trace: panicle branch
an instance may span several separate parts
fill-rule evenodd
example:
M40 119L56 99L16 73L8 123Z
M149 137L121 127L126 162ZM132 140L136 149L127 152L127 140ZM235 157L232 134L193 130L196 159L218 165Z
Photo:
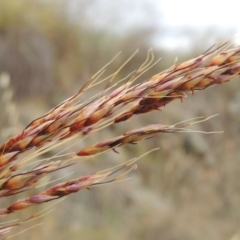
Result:
M41 180L52 173L76 164L77 160L101 153L128 144L134 144L142 140L154 137L163 133L192 132L186 127L207 119L201 118L194 122L183 122L172 125L155 124L128 131L121 135L112 139L103 141L92 146L87 146L67 158L55 161L50 161L51 158L45 160L31 169L25 170L25 167L37 157L57 146L93 133L110 125L125 121L136 115L158 110L175 99L183 100L189 94L216 84L222 84L240 75L240 46L228 49L231 45L231 41L217 44L201 55L186 62L176 64L168 69L153 76L141 83L134 83L142 74L155 64L152 49L148 53L146 61L135 71L125 78L114 83L114 79L122 68L130 61L134 54L114 73L103 80L98 80L109 63L87 81L85 85L73 96L63 102L41 117L31 122L23 131L7 140L0 148L0 197L5 197L36 188ZM97 185L117 181L123 177L130 171L135 169L135 161L131 161L113 170L108 170L77 178L56 184L34 195L16 201L5 208L0 209L0 215L5 216L19 210L58 199L81 190L90 188ZM103 81L108 81L107 88L100 93L86 101L80 101L83 94ZM3 235L24 222L26 220L0 228L0 235Z

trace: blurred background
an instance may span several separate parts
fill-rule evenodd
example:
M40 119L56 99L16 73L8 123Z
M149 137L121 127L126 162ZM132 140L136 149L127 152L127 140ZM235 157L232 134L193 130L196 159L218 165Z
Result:
M15 237L19 239L54 239L133 240L198 240L202 239L221 240L240 240L240 184L239 180L240 166L239 160L240 152L240 86L239 79L221 86L215 86L191 96L182 103L175 101L163 108L161 112L135 117L126 124L119 124L89 137L83 146L95 143L101 139L107 139L128 130L154 123L171 124L199 116L210 116L219 112L218 117L198 126L198 130L209 131L223 131L225 133L208 135L196 134L182 134L164 135L132 146L119 149L120 154L109 153L91 161L80 164L76 175L87 174L113 166L138 156L156 147L161 147L158 151L148 155L139 161L138 168L132 175L132 179L126 182L112 184L77 193L55 206L55 210L41 220L44 224ZM240 29L240 18L237 0L229 0L223 4L218 1L136 0L76 0L60 1L0 0L0 143L20 131L32 120L42 115L57 104L73 94L95 73L121 51L121 55L107 68L110 75L138 48L139 52L134 58L121 72L117 78L123 78L136 69L145 60L148 49L153 48L156 58L162 59L140 79L143 80L171 66L178 56L178 63L194 57L205 51L217 41L233 38ZM99 92L102 88L97 88L91 94ZM69 173L62 171L63 176Z

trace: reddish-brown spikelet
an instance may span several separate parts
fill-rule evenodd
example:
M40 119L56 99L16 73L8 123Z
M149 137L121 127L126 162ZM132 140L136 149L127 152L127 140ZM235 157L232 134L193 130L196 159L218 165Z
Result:
M36 166L36 164L24 171L24 167L29 162L34 162L34 157L28 157L29 150L33 149L39 155L46 151L45 147L49 144L61 143L80 132L79 137L86 135L112 124L127 120L136 115L158 110L175 99L183 100L186 95L195 91L204 89L215 84L221 84L232 79L240 74L240 46L228 50L224 50L231 44L228 42L218 45L202 55L183 63L176 64L165 71L154 75L144 82L133 85L135 78L151 65L148 61L136 71L134 77L130 77L126 83L115 89L108 89L93 99L83 102L79 102L79 97L86 91L91 88L94 77L89 80L79 92L56 107L41 117L33 121L20 133L6 141L0 148L0 197L5 197L23 192L35 187L45 176L68 166L67 164L71 159L95 155L128 144L134 144L142 140L147 139L166 132L181 132L189 123L171 125L155 124L128 131L117 137L103 141L92 146L88 146L73 154L68 158L63 158L59 161L42 160L40 164ZM119 167L116 171L105 171L73 179L48 187L36 194L19 200L0 210L0 215L4 216L19 210L25 209L34 205L45 203L102 183L114 181L118 179L110 176L123 169L128 172L127 168L133 164L132 162ZM0 236L5 234L23 222L20 222L0 228Z

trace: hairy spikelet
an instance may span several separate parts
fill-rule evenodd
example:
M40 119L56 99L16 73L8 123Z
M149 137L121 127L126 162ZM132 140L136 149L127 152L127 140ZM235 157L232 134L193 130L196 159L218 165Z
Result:
M78 163L79 159L87 159L91 156L111 150L116 151L117 147L138 142L164 133L187 132L191 131L187 127L193 124L207 120L202 118L170 125L165 125L158 123L128 131L112 139L107 139L92 146L87 146L73 153L69 153L68 157L55 161L50 158L35 163L36 157L66 143L78 139L114 124L125 121L137 115L160 109L175 99L183 100L188 94L211 86L215 84L221 84L239 76L240 72L240 46L228 49L231 45L230 41L221 44L217 44L203 54L184 63L176 64L168 69L151 77L142 83L134 84L135 80L151 67L154 63L153 51L149 51L147 59L138 70L129 75L121 86L117 86L124 80L112 83L119 70L107 78L101 81L97 80L101 75L105 67L88 80L84 86L74 95L41 117L31 122L23 131L7 140L0 148L0 198L15 195L36 187L42 179L52 173ZM4 217L18 211L40 204L59 199L73 193L104 183L114 182L125 177L128 172L136 168L136 160L131 160L112 169L105 170L54 184L46 189L26 198L19 199L0 210L0 216ZM108 81L108 88L86 101L80 101L81 95L103 81ZM0 235L4 235L10 232L15 227L34 218L38 218L42 213L37 214L13 224L6 224L0 228Z

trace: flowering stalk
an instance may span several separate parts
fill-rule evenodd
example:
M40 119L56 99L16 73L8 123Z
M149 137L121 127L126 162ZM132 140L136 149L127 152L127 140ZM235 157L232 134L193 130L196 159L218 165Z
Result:
M184 99L188 93L204 89L215 84L222 84L240 75L240 46L226 50L231 45L230 41L214 46L202 55L181 64L176 64L168 69L151 77L144 82L134 85L134 81L153 65L154 57L150 50L147 60L141 65L139 69L127 77L126 82L119 87L115 87L120 81L111 86L114 78L120 70L102 81L109 81L109 88L85 102L80 102L80 96L98 84L97 80L103 72L104 68L87 81L85 85L74 95L41 117L31 122L23 131L7 140L0 148L0 197L5 197L27 191L36 187L44 177L76 163L78 159L84 158L110 150L128 144L133 144L142 140L154 137L160 134L190 131L186 127L196 122L184 122L172 125L154 124L137 129L130 130L119 136L96 144L92 146L87 146L68 157L57 161L44 160L30 170L24 171L27 164L34 163L34 159L58 145L92 133L113 124L125 121L136 115L158 110L175 99ZM77 178L56 184L34 195L19 200L0 210L0 215L5 216L19 210L61 198L83 189L87 189L100 184L117 181L135 168L135 162L131 161L112 171L108 170ZM26 221L21 221L16 224L8 225L0 229L0 236ZM125 172L115 177L111 177L121 170ZM32 150L34 154L30 155Z

